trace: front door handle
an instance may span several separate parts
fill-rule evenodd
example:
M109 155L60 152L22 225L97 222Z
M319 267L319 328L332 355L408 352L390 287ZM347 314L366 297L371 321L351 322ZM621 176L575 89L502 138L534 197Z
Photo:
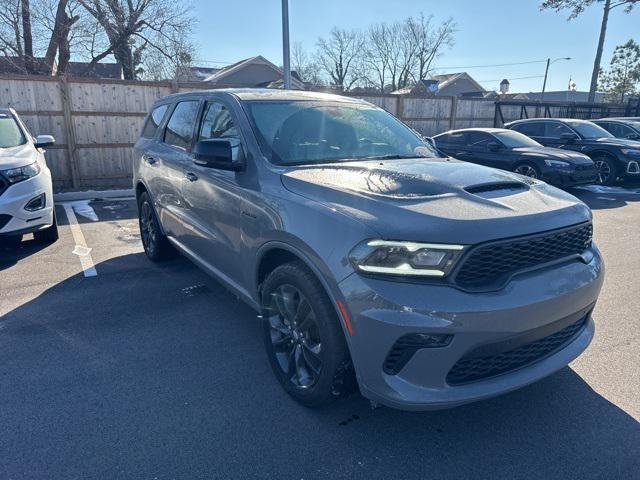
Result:
M198 179L197 175L192 172L188 172L184 174L186 175L185 176L189 181L193 182L197 180L199 180Z
M143 155L143 160L150 165L154 165L157 161L154 157L147 155Z

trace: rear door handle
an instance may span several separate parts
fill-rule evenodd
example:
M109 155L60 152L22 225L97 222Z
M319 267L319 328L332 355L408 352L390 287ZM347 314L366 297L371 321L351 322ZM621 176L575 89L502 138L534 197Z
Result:
M185 176L189 181L193 182L197 180L199 180L198 179L197 175L192 172L188 172L184 174L186 175Z
M150 165L154 165L157 161L154 157L147 155L143 155L143 160Z

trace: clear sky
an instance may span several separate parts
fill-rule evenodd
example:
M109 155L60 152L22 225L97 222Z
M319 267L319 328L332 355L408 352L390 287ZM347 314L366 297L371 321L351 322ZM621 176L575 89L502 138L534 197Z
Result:
M370 24L383 21L391 22L422 12L441 20L451 17L457 22L456 44L437 61L438 73L466 70L487 89L497 89L501 78L510 79L512 92L540 91L545 63L480 68L471 66L542 60L547 58L572 57L572 61L559 61L551 66L547 90L565 90L571 75L579 90L588 90L602 12L599 5L591 7L575 20L567 22L568 12L539 11L540 0L319 0L290 0L290 42L301 42L306 49L313 50L318 36L326 36L332 27L365 29ZM195 38L203 65L220 66L248 57L260 54L277 64L282 65L281 28L281 0L192 0L198 22L195 29ZM620 9L614 10L609 22L603 66L607 66L614 47L632 38L640 42L640 6L628 16ZM530 76L540 76L540 78L517 79Z

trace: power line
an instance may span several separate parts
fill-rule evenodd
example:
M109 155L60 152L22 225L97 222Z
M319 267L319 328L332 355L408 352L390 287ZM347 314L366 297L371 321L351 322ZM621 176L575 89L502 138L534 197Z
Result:
M541 78L545 76L543 75L536 75L532 76L528 76L516 77L507 78L507 80L515 80L526 79ZM499 79L485 80L480 80L476 82L480 83L487 83L499 81L507 77L504 77Z
M470 65L464 66L439 66L435 67L439 70L442 69L472 68L480 68L499 67L506 66L521 65L539 63L544 63L548 60L538 60L532 61L518 62L499 64Z

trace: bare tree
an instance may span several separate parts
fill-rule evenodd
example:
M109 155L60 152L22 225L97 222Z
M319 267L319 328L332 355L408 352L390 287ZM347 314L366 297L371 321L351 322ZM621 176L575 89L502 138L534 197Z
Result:
M611 11L618 7L624 6L624 12L629 13L640 0L544 0L541 5L540 9L552 9L556 11L567 9L571 11L569 20L575 19L587 8L595 4L603 4L603 15L601 23L598 44L592 72L589 95L589 102L595 101L595 95L598 83L598 77L601 70L601 62L609 16Z
M69 14L68 9L69 0L60 0L55 2L55 14L40 15L47 0L37 0L33 3L29 0L4 0L0 6L0 50L5 56L18 59L15 64L23 68L25 73L53 73L56 56L58 54L58 71L63 73L70 56L68 40L71 28L77 20L76 16ZM37 61L35 55L36 49L46 52L43 66ZM50 28L43 28L48 20Z
M361 59L364 42L361 34L354 30L350 31L333 27L328 39L320 38L317 43L317 61L321 68L326 72L330 79L332 85L341 90L348 91L361 77L358 63Z
M291 64L293 69L302 81L317 86L324 85L321 76L321 67L315 62L313 57L305 50L301 42L296 42L292 44L291 57Z
M422 13L416 18L410 17L402 21L391 24L383 23L372 25L367 32L364 63L367 68L366 79L382 92L400 89L408 86L415 81L426 77L431 68L431 64L444 48L453 44L453 36L455 29L455 25L451 19L445 21L436 28L432 27L432 17L426 17Z
M168 61L175 61L175 57L183 54L184 45L183 38L190 34L194 20L189 14L189 7L183 3L170 0L78 0L101 26L108 40L109 47L95 58L98 58L112 54L121 66L125 79L134 79L143 72L143 53L147 50L152 50Z
M406 21L406 27L408 34L415 46L416 51L415 53L416 61L414 76L416 80L421 80L427 78L431 70L432 65L445 48L453 46L454 42L454 36L456 29L456 25L452 18L446 20L436 27L432 27L433 16L426 17L421 12L417 18L409 17Z

